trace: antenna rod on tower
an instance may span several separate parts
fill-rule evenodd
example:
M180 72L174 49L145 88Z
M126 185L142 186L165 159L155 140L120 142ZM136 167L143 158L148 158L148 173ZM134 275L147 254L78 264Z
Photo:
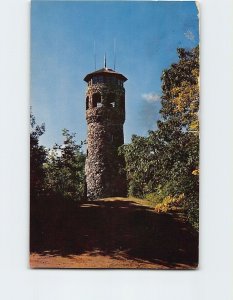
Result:
M116 37L114 40L114 71L116 67Z
M106 70L106 53L105 51L104 60L104 67Z

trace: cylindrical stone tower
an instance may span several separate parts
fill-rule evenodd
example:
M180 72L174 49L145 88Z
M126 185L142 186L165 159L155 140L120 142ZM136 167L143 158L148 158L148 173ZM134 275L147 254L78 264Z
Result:
M85 168L87 191L87 198L90 200L107 197L116 196L126 196L126 177L123 169L124 165L123 158L118 155L118 147L124 143L123 125L125 121L125 94L124 83L128 78L106 67L89 74L84 79L88 85L86 95L86 118L88 126L87 147L87 155Z

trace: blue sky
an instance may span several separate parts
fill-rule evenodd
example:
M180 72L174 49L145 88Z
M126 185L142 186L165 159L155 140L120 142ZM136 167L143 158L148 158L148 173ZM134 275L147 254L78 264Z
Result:
M160 78L163 70L178 60L176 51L177 47L192 48L199 44L198 21L198 13L195 2L155 2L111 1L95 2L83 1L32 1L31 6L31 102L32 110L38 124L44 122L46 126L46 131L39 142L47 147L62 142L61 130L65 128L77 133L77 141L85 140L87 131L85 116L85 96L86 84L83 80L86 74L94 71L94 40L96 51L96 64L98 69L103 67L104 53L107 52L107 67L113 68L114 60L114 39L116 39L116 71L125 75L129 80L125 83L126 95L126 121L124 126L125 142L129 142L132 134L145 135L149 129L154 129L159 116L161 88L161 82Z

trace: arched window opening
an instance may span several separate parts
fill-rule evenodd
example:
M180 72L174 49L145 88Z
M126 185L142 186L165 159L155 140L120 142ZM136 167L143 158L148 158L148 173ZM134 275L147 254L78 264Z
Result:
M89 108L89 97L87 95L86 100L86 110L90 109Z
M102 107L101 98L101 94L99 93L94 93L92 97L92 102L93 108L96 107Z

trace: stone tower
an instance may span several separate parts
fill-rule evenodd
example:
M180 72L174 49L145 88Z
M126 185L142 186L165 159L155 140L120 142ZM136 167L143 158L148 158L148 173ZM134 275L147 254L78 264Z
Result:
M125 121L125 95L124 82L128 79L124 76L111 69L107 68L106 63L104 68L89 74L83 79L88 83L86 95L86 118L88 127L87 146L87 155L85 168L86 178L87 198L91 200L105 197L116 196L126 196L126 177L123 169L124 163L123 158L118 156L118 147L124 143L123 125Z

